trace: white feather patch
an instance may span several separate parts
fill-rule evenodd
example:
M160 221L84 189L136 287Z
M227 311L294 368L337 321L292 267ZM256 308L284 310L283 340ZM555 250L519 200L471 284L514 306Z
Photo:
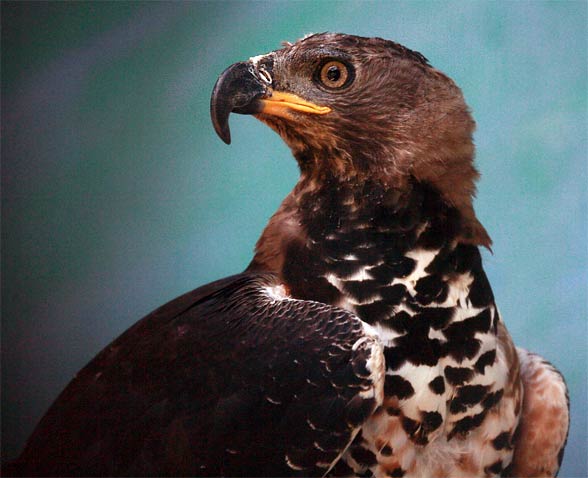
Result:
M431 263L440 250L432 250L416 249L408 252L404 255L407 257L414 260L416 264L414 269L410 275L404 278L395 278L390 285L402 284L406 286L411 295L416 295L415 286L418 280L428 275L425 271L426 267Z
M273 300L282 301L291 299L291 297L287 294L285 286L283 284L279 284L279 285L264 287L264 290L269 298Z

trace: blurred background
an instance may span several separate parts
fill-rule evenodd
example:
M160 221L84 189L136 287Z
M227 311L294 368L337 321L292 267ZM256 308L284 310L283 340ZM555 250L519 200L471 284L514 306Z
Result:
M250 261L254 244L267 220L297 180L297 166L278 136L250 117L231 116L233 144L229 147L216 138L209 119L209 96L218 74L231 63L278 48L283 40L293 41L310 32L335 31L392 39L420 52L461 86L477 121L477 164L482 174L475 208L494 241L494 253L483 256L500 310L517 344L541 353L561 369L570 387L573 421L561 477L587 477L587 286L588 282L587 217L587 2L327 2L17 2L1 2L2 29L2 458L14 457L46 409L76 372L111 340L152 309L186 291L212 280L241 271Z

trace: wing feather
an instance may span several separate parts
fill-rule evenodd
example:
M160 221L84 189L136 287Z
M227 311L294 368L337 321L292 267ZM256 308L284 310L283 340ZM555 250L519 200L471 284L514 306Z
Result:
M563 452L567 438L569 426L569 403L567 387L562 375L556 370L554 366L538 355L521 348L517 348L521 369L521 377L524 387L524 398L520 424L516 434L516 442L510 476L541 477L552 477L557 476L563 456Z
M18 461L22 474L107 476L126 475L256 476L323 475L339 457L365 420L382 401L384 368L382 349L374 331L350 312L316 302L296 300L274 292L281 287L275 275L246 273L221 280L191 292L152 312L107 347L74 378L38 425Z

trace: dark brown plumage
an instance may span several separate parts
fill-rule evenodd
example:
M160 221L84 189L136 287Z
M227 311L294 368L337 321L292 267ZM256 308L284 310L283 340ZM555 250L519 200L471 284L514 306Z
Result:
M472 119L459 88L420 54L389 41L329 33L310 36L276 51L230 66L216 82L211 101L212 122L221 139L230 143L229 114L252 114L275 130L290 147L301 169L300 180L267 225L257 244L254 258L244 273L202 287L175 300L143 319L97 356L68 386L40 423L11 471L31 475L59 475L424 476L538 476L557 474L569 423L565 383L554 368L536 356L515 348L497 310L489 282L484 272L479 246L490 247L490 238L476 217L472 203L478 174L473 164Z
M408 193L413 181L430 184L441 193L446 202L458 209L462 217L460 234L466 242L490 247L490 238L475 216L472 205L472 199L478 174L473 164L474 149L472 135L475 125L458 87L444 74L428 65L423 56L390 41L374 38L316 35L282 50L280 54L259 61L259 67L267 70L272 76L272 88L279 91L286 90L314 103L331 108L331 113L324 115L291 115L285 118L261 113L256 116L278 132L290 147L300 167L303 179L323 182L328 178L360 182L368 180L378 183L384 188ZM317 86L314 80L315 70L321 62L332 57L352 60L355 79L351 86L335 92Z
M348 312L317 303L286 299L274 274L240 274L212 283L178 298L148 315L106 348L76 376L41 420L19 460L9 470L24 476L285 476L292 471L285 460L286 456L313 474L322 474L339 455L381 399L381 387L374 378L383 373L383 363L373 362L382 352L375 336L370 336L361 321Z

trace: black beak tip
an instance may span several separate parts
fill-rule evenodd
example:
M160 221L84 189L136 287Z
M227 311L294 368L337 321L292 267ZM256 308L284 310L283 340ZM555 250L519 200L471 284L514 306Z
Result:
M266 93L266 88L252 72L251 64L244 62L239 62L226 69L217 80L212 93L210 105L210 113L214 129L220 138L228 145L231 141L229 123L229 117L232 112L243 114L255 114L259 109L257 98Z
M228 123L228 117L227 120L223 123L222 124L213 122L213 124L215 131L220 138L225 144L230 145L231 143L231 138L230 129Z
M219 78L216 83L211 97L210 112L214 129L217 134L226 144L230 144L231 140L230 130L228 120L230 114L233 106L224 98L222 94L219 94L219 86L221 82Z

